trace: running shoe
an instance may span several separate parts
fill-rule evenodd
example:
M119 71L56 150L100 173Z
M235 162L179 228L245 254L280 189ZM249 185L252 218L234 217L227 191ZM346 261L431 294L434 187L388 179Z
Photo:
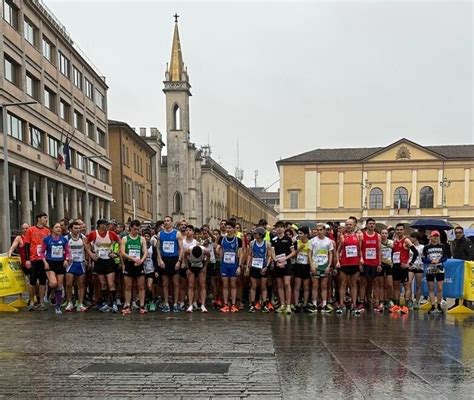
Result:
M413 303L413 310L419 310L420 307L418 301L415 300Z
M161 310L164 313L168 313L170 312L170 308L169 304L164 304Z
M45 304L44 303L40 303L36 308L37 310L42 311L47 311L47 308Z
M114 302L111 309L113 313L118 313L119 311L117 303Z
M139 312L140 314L144 314L148 313L148 312L145 307L140 307Z
M322 308L321 312L327 314L332 313L333 309L332 307L327 304Z
M420 305L423 305L427 303L428 301L427 299L423 297L423 298L420 299Z
M208 311L204 304L202 304L201 307L201 312L203 313L207 313Z
M192 307L193 309L193 311L198 311L199 309L198 305L197 303L193 303Z
M265 313L269 313L270 311L267 305L264 305L262 309L262 312Z
M407 307L411 310L413 310L413 302L412 300L408 300L407 303Z
M336 314L340 315L343 314L344 310L344 308L343 307L339 305L339 306L336 307Z
M444 307L448 304L447 303L446 299L443 298L440 304L440 305Z
M292 314L293 311L291 305L287 305L286 308L285 313L288 314Z
M122 315L130 315L132 312L131 308L127 306L123 308L122 311Z
M308 307L308 312L313 313L317 313L318 310L316 305L312 304L309 304Z
M404 306L400 307L400 313L403 314L408 314L409 312L409 308L407 306Z
M217 299L215 302L216 307L217 307L219 308L223 306L222 300L221 299Z
M132 301L132 305L131 306L132 310L139 310L140 307L137 305L136 301Z
M118 307L122 307L122 304L120 298L117 298L116 303Z
M155 312L156 310L156 306L154 302L153 301L149 303L149 311L151 312Z
M255 305L255 310L261 310L262 307L260 302L257 302Z
M74 306L72 302L69 302L67 305L67 307L65 309L66 312L70 312L74 311Z
M384 306L382 304L378 304L380 305L376 305L374 308L375 313L376 312L383 313L384 309Z
M35 309L35 304L31 302L30 302L27 307L27 310L30 311L34 311Z
M252 304L249 308L248 312L251 313L255 313L256 311L256 307L253 305Z
M238 308L235 304L231 306L230 311L230 312L235 313L235 312L239 312L239 306Z
M225 313L231 312L230 311L230 310L229 306L228 306L224 304L220 309L220 312Z
M99 309L100 312L110 312L110 308L107 304L103 304Z
M193 311L193 305L191 305L187 308L186 312L188 313L192 313Z
M437 312L440 314L444 314L444 312L440 304L439 306L438 304L437 308ZM442 305L442 302L441 303Z
M356 306L355 310L359 312L358 316L359 315L361 315L359 314L365 311L365 308L363 304L361 303L360 303Z
M185 305L186 304L182 303L177 307L179 307L179 311L184 312L186 309Z
M307 306L309 305L304 305L302 309L303 313L309 313L310 311L309 307Z
M174 312L172 313L178 313L182 310L180 308L176 303L173 307L172 311Z
M267 307L269 311L274 311L274 304L273 306L272 302L269 301L266 306L267 306Z
M280 305L275 311L275 312L280 313L282 313L286 311L286 306L284 305Z
M394 302L391 300L389 300L388 303L388 308L390 308L394 306Z
M80 312L85 312L89 309L88 308L81 304L79 304L77 308L77 311Z
M330 311L331 313L334 309L334 308L331 303L327 303L326 305Z
M56 306L55 309L55 314L57 315L61 315L62 313L61 308L60 306Z
M430 310L428 312L429 315L432 315L437 313L437 311L434 305L432 305Z
M392 313L400 313L400 306L397 305L393 305L390 309L389 307L389 312Z

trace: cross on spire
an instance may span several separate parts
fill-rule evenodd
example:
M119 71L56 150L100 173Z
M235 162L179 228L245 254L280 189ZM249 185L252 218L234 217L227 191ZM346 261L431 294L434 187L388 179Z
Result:
M178 18L180 17L176 12L173 16L175 20L175 24L176 23L178 22Z

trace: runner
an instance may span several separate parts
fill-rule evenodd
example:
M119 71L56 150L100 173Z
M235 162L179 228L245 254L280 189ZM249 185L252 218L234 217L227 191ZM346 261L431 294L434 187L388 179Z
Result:
M359 311L364 311L370 304L373 290L374 311L379 311L380 311L380 306L375 310L375 305L379 305L381 298L380 297L379 281L376 279L382 271L381 262L381 236L375 231L376 221L372 218L368 218L366 221L366 230L362 232L361 250L363 261L363 269L362 274L365 279L361 281L359 288L361 294L359 294L361 303L358 307Z
M7 253L8 257L12 257L16 250L20 258L21 266L22 271L28 279L29 283L30 275L30 270L26 268L25 263L26 265L25 244L25 235L30 226L25 222L21 227L21 231L20 235L16 236L10 248ZM34 292L31 296L31 292L29 289L29 295L28 304L34 303Z
M387 238L389 234L387 229L383 229L381 232L381 265L382 269L379 275L376 279L378 281L375 286L379 288L379 297L380 303L373 309L378 312L383 312L384 308L389 310L393 305L393 288L392 265L392 255L393 241ZM382 305L382 301L384 301L384 305Z
M180 232L173 228L173 218L169 216L164 217L163 230L158 233L157 238L157 245L160 276L162 277L164 299L162 311L166 313L170 312L169 301L169 295L170 285L172 285L173 293L173 312L179 312L179 308L177 303L179 292L179 277L178 273L182 260L182 245L183 237Z
M420 306L420 301L422 290L422 281L424 269L423 266L423 259L422 261L424 245L420 243L421 234L418 232L413 232L409 235L412 241L418 252L418 256L413 265L409 269L409 282L410 288L413 288L413 281L415 277L416 292L415 290L415 300L414 303L410 297L407 305L409 309L418 310Z
M139 233L141 223L137 219L130 222L130 233L121 240L120 254L124 262L125 303L122 312L123 315L127 315L131 314L131 310L132 286L135 280L137 286L140 304L139 314L146 314L147 312L145 305L145 276L144 263L147 257L147 247L145 239Z
M293 271L294 279L294 287L293 292L295 309L296 313L301 311L306 312L310 311L308 308L309 288L311 273L310 261L312 258L311 242L309 240L309 228L306 226L302 226L298 231L299 238L296 243L296 249L297 253L296 260ZM303 299L302 308L299 304L300 302L300 290L303 283Z
M42 213L36 216L36 225L31 227L26 231L24 240L25 252L25 267L30 270L30 281L29 290L30 302L28 305L28 310L32 311L36 308L32 299L34 298L36 290L36 286L39 282L38 293L38 307L37 309L43 311L47 309L44 304L44 299L47 277L43 261L41 257L41 251L44 239L51 233L47 225L48 221L48 217L46 213Z
M185 298L186 294L189 290L189 285L187 272L189 265L188 258L183 255L183 259L179 273L180 277L180 286L179 303L180 311L185 311ZM185 231L185 236L182 243L183 253L185 253L188 249L190 250L197 245L198 245L198 241L194 237L195 233L195 229L193 225L187 225ZM187 305L192 306L192 302ZM197 309L197 305L193 308Z
M337 259L336 263L336 267L339 271L341 276L339 291L339 299L340 303L335 312L342 315L344 309L343 303L347 287L349 284L352 303L352 310L356 315L360 315L360 311L357 307L357 285L359 277L360 269L362 269L363 258L361 256L361 236L354 231L358 220L354 217L350 217L346 220L345 227L345 232L340 238L336 255Z
M407 314L409 310L406 305L400 307L400 288L401 284L403 282L405 303L407 304L411 297L411 288L409 284L409 267L412 267L418 256L418 251L411 241L405 236L405 229L403 223L397 223L395 230L395 236L392 253L394 292L394 306L390 308L390 312ZM410 262L410 249L412 253L412 257Z
M154 286L158 281L157 262L157 254L156 245L152 242L151 237L151 233L149 229L143 230L143 236L145 240L147 249L147 255L146 259L144 263L144 267L146 286L146 307L148 311L152 312L156 312L156 306L154 300L153 302L154 296L153 292Z
M250 244L247 264L250 269L249 273L251 286L249 296L250 303L249 312L253 313L258 309L256 305L256 295L257 287L260 286L260 295L261 301L260 303L262 312L269 312L267 297L267 272L272 259L272 251L270 243L264 239L266 232L265 228L261 227L257 227L254 233L254 239Z
M209 259L208 264L206 269L207 279L207 283L210 290L210 295L212 296L212 300L215 302L218 296L217 285L216 257L215 256L215 238L208 225L204 225L202 228L201 244L209 253Z
M237 237L235 231L235 222L229 220L226 224L226 236L223 236L219 239L217 251L221 261L220 268L223 286L223 307L219 310L222 312L238 312L239 310L236 304L237 294L237 285L236 287L237 276L242 272L242 266L240 262L242 259L242 240ZM231 307L228 306L229 296L229 287L230 285L231 303Z
M292 313L291 304L292 293L291 288L291 259L297 254L293 244L292 239L285 235L285 225L283 221L277 221L275 225L277 235L272 239L271 244L273 248L273 252L272 256L275 263L274 273L276 278L280 307L275 311L282 313L284 312L289 314Z
M116 233L108 230L108 221L100 218L97 222L97 229L88 234L86 240L86 250L89 256L94 263L94 272L99 279L101 294L101 298L98 305L101 312L107 312L111 311L118 314L118 308L116 300L115 271L115 264L114 260L117 256L116 249L113 248L115 243L120 243L121 240ZM107 288L109 289L111 299L109 298ZM109 299L111 302L111 308L109 305Z
M193 310L198 308L194 297L195 287L195 282L197 279L199 288L198 295L198 300L201 304L201 312L207 313L207 310L205 306L206 296L206 278L207 274L206 270L209 259L209 251L202 246L197 244L191 248L187 248L184 253L184 257L189 264L189 268L187 269L188 291L188 301L189 305L186 312L191 313Z
M43 239L43 242L41 250L41 255L48 280L50 289L55 289L55 313L58 315L62 314L61 307L63 291L64 276L70 259L70 253L68 241L62 234L61 226L60 223L56 223L53 227L50 235Z
M80 232L82 227L81 221L72 221L70 233L66 237L69 245L71 256L71 262L66 270L66 298L68 303L65 310L66 312L70 312L74 310L74 307L72 297L73 286L77 285L77 294L76 292L78 303L76 309L80 312L84 312L88 310L84 305L86 267L85 266L85 236Z
M326 228L324 224L318 223L316 227L316 231L317 235L311 241L311 249L312 257L310 258L312 279L312 305L309 309L310 312L317 312L317 306L318 292L320 289L322 302L322 307L321 311L324 313L331 313L333 310L332 306L327 303L328 294L327 291L328 281L332 271L333 256L334 252L334 241L326 236Z
M432 306L428 313L433 314L438 313L443 314L443 310L441 306L444 278L445 280L444 263L448 258L446 246L440 242L440 233L436 230L432 230L430 237L430 243L423 248L423 260L426 266L426 280L428 285L430 302ZM435 278L437 283L437 309L435 305L434 282Z

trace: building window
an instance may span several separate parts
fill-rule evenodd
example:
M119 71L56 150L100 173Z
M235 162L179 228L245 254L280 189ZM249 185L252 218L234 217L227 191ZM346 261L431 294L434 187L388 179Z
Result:
M13 27L13 28L18 29L18 10L14 3L10 0L3 0L3 17L5 21Z
M37 128L31 125L29 126L30 136L30 145L34 148L38 150L44 151L44 137L45 137L44 133Z
M173 202L174 206L174 213L177 214L181 214L182 212L182 196L180 192L176 192L174 196Z
M56 94L52 91L46 87L44 89L44 104L46 108L53 112L56 112Z
M85 92L85 93L88 98L92 100L93 98L93 86L91 82L86 78L84 78Z
M70 62L68 58L60 51L58 51L59 61L59 69L62 74L68 78L70 77Z
M56 139L50 136L48 136L48 154L53 157L56 158L58 154L59 145L59 141Z
M26 91L28 95L36 100L39 100L39 85L40 83L38 79L28 73L26 73Z
M299 192L297 191L289 191L290 199L290 209L298 209Z
M370 191L369 209L382 209L383 207L383 192L380 188L376 187Z
M426 186L420 190L420 208L433 208L434 204L434 191L432 187Z
M406 188L402 187L399 187L395 189L394 194L394 207L395 209L399 209L408 208L408 192Z
M73 125L74 123L74 128L80 131L81 132L83 132L83 115L76 110L74 110L74 118Z
M176 103L173 108L173 126L174 130L181 130L181 117L180 108Z
M95 177L97 172L97 166L96 162L90 160L89 159L87 163L88 165L88 174L91 176Z
M97 137L96 136L97 142L100 146L105 148L106 146L106 136L105 132L98 128L97 129L97 133L96 131Z
M35 47L37 47L38 43L38 27L34 26L32 22L25 18L24 23L24 37L29 43Z
M79 170L84 171L84 156L81 154L77 152L76 151L75 163L75 167Z
M18 140L23 141L23 132L24 122L20 119L13 115L9 113L7 115L7 131L9 135Z
M70 105L63 100L61 98L60 103L60 117L67 122L70 122L70 117L71 109Z
M4 62L4 78L13 84L18 87L20 87L20 66L12 59L5 55Z
M74 84L78 89L82 90L83 88L83 76L81 72L74 66L73 69L73 76Z
M100 109L105 111L105 98L103 94L97 89L95 89L95 103Z
M52 51L54 46L53 45L47 38L43 36L42 41L42 53L45 58L52 63L53 63L53 51Z
M99 180L101 180L103 182L108 183L108 170L105 168L101 166L99 166Z
M93 121L87 120L87 135L91 140L95 141L95 129Z

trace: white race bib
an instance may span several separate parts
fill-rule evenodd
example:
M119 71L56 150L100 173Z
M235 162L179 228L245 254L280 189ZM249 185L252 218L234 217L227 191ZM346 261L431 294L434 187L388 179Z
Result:
M308 264L308 255L303 253L299 253L297 256L297 260L295 261L299 264L303 264L304 265Z
M382 249L382 259L385 260L389 260L391 258L391 254L392 250L390 248L384 247Z
M400 262L400 252L394 252L393 255L393 263L395 264L399 264Z
M377 253L375 248L366 248L365 251L365 259L368 260L375 260L376 258Z
M41 245L37 245L36 250L37 256L41 256L42 245L41 247Z
M141 251L137 249L129 249L129 251L128 255L133 258L138 259L140 259L141 255Z
M71 251L72 259L73 262L78 262L82 263L84 260L84 251L81 249L77 249L79 250L75 250Z
M58 246L52 245L51 250L51 254L52 258L63 258L63 246Z
M104 247L100 247L99 246L98 251L99 258L104 259L109 259L109 255L110 251L109 248Z
M174 253L175 249L175 242L173 241L163 241L163 252L166 253Z
M223 258L223 262L227 264L235 264L236 256L237 255L233 252L224 252Z
M346 257L349 258L353 257L357 257L357 246L355 245L350 245L345 247Z
M253 257L252 260L252 267L262 269L263 267L264 259L262 258L257 258Z
M326 254L317 254L316 257L316 262L318 266L322 266L327 264L328 262L328 255Z
M286 255L287 254L278 254L280 255L276 255L277 262L278 261L285 261Z

